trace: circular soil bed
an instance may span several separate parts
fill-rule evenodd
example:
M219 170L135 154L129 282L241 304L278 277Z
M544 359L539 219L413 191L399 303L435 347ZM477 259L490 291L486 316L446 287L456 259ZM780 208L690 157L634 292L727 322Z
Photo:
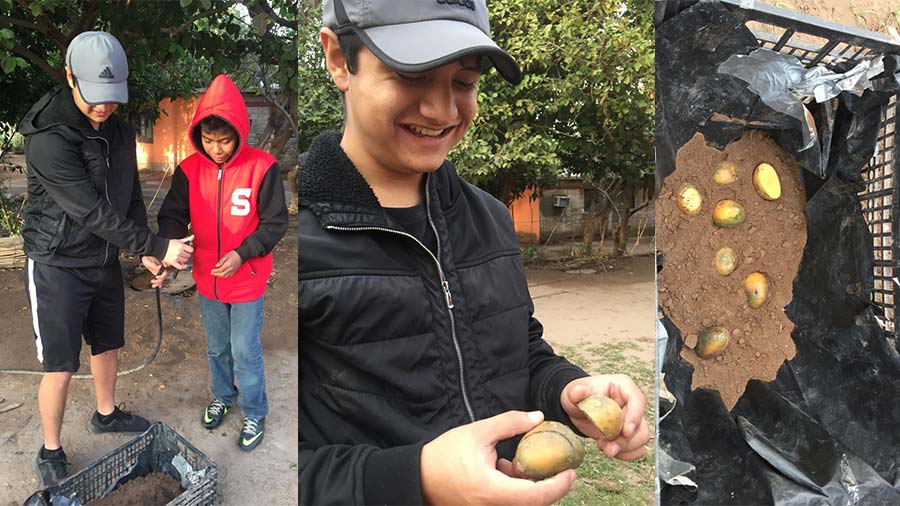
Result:
M658 276L659 304L685 338L681 356L694 367L692 389L705 388L718 391L730 411L751 379L773 380L782 362L795 356L795 347L790 335L793 325L783 311L792 298L792 284L798 270L806 240L805 198L799 168L793 157L778 146L772 138L760 131L749 131L723 151L707 146L702 135L697 134L678 151L675 171L665 181L656 205L658 233L656 246L663 257L663 267ZM699 334L709 326L721 326L731 332L731 338L723 353L713 358L701 359L693 350ZM753 183L753 171L761 161L773 165L779 176L782 190L780 199L768 202L758 194ZM713 207L722 199L736 200L746 211L746 220L734 228L719 228L712 222ZM769 292L764 304L755 310L749 306L744 288L744 279L753 272L762 272L768 278ZM694 184L703 197L702 208L697 216L688 216L677 207L677 193L684 183ZM727 276L720 275L715 268L716 251L726 246L734 249L740 259L737 268ZM737 180L730 184L720 186L712 181L714 170L726 159L737 167Z
M136 505L149 506L164 506L180 495L183 490L179 482L167 473L153 472L147 475L136 478L122 485L107 496L90 502L89 506L132 506Z

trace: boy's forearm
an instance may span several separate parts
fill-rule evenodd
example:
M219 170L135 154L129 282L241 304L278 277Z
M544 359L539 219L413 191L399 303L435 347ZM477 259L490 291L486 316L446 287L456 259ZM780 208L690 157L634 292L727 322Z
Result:
M190 221L189 198L189 186L188 181L179 165L174 172L171 187L165 198L158 214L159 235L171 239L186 237Z
M256 231L245 239L239 247L235 250L245 262L250 257L259 257L267 255L278 243L284 236L288 228L289 218L284 195L284 188L279 169L277 164L273 164L262 180L257 200L258 204L259 224Z
M300 447L300 504L423 504L419 468L419 458L424 442L394 448L382 449L369 445L332 445L316 448L301 440Z
M563 357L557 355L546 341L542 339L543 328L540 322L532 316L529 323L529 351L530 397L533 409L541 410L545 415L546 419L559 421L565 423L577 431L560 404L560 395L565 386L571 381L575 379L588 376L586 372L571 363Z

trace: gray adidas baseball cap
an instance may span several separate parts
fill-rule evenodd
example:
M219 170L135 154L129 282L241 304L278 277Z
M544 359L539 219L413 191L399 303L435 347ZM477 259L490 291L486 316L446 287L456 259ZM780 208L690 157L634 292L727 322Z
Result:
M127 85L128 67L125 51L117 39L109 33L97 31L91 31L78 34L68 46L66 54L66 64L77 79L77 87L83 99L90 104L109 103L124 104L128 102L128 89Z
M323 6L323 24L340 35L349 32L356 33L362 41L385 65L402 72L420 72L438 67L472 54L485 54L504 79L516 85L522 78L521 70L515 60L491 39L486 0L325 0Z

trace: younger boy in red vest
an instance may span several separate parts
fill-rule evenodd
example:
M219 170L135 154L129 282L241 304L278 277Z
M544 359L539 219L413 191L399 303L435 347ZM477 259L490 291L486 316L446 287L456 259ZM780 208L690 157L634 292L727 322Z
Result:
M201 422L206 429L217 428L236 400L244 417L239 442L241 449L252 450L262 441L268 408L265 390L265 378L260 337L266 284L272 270L272 250L287 231L288 215L279 168L273 156L247 144L250 125L248 111L238 88L226 75L218 75L200 101L189 131L189 138L197 152L182 161L175 171L171 188L158 215L159 231L163 237L185 237L189 224L195 237L193 275L197 285L207 344L213 399L203 412ZM235 375L241 388L240 394L234 383Z

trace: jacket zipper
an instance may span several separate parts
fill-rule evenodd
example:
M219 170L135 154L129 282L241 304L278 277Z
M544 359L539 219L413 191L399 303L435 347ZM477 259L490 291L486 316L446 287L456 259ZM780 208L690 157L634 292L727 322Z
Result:
M91 139L98 139L103 141L106 145L106 150L105 161L107 168L107 172L104 178L104 190L106 199L109 204L112 205L111 201L109 197L108 188L108 174L111 169L109 159L110 148L109 143L106 139L102 137L98 137L86 136L86 138ZM109 245L109 241L106 241L104 252L104 259L103 264L105 265L108 260Z
M428 221L435 235L437 250L437 257L417 238L409 233L382 227L344 227L328 225L326 229L341 231L378 231L391 233L411 238L429 254L435 263L439 276L451 325L451 335L458 361L460 383L462 399L471 423L476 420L468 395L465 378L465 367L461 349L456 332L454 310L450 287L442 268L440 260L441 245L439 236L431 215L430 206L430 195L428 190L430 178L430 174L426 180L426 211Z
M222 193L223 169L219 166L218 171L217 212L217 222L216 226L217 238L217 259L221 259L221 227ZM219 300L217 292L217 276L213 276L214 286L214 294L216 299Z

